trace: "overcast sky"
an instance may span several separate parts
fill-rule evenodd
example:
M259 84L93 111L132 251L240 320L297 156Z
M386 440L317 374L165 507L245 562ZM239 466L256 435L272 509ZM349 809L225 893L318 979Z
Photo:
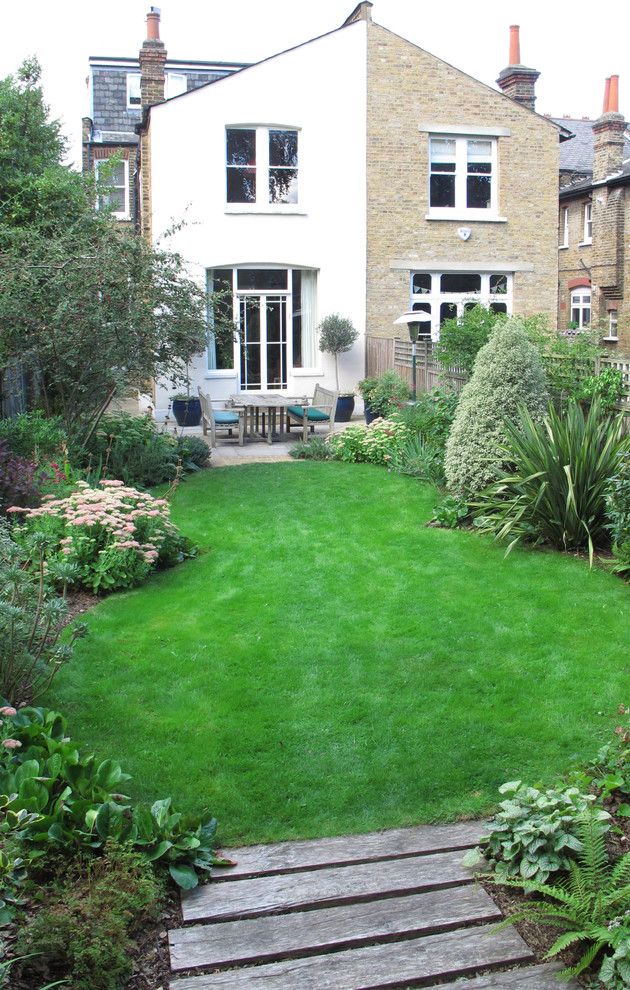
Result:
M630 66L627 61L630 9L627 0L609 0L604 4L574 0L569 4L546 0L374 0L373 19L491 86L508 60L509 24L521 25L521 55L523 63L542 72L537 85L537 110L558 115L597 117L601 111L605 76L615 73L620 74L620 109L630 117ZM145 35L145 16L151 4L141 0L0 0L0 77L14 72L23 58L36 54L42 63L45 93L53 115L61 119L76 161L80 156L80 120L88 111L86 82L89 55L135 56ZM353 9L353 0L162 0L158 3L162 10L161 35L171 58L251 62L338 27Z

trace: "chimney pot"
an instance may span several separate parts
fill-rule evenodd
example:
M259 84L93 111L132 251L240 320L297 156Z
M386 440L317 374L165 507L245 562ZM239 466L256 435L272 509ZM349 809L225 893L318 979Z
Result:
M520 51L519 25L511 25L510 28L509 63L510 66L521 64Z
M608 112L615 113L619 113L619 98L618 91L619 75L611 75L610 79L610 83L608 107Z
M147 24L147 40L156 41L160 41L159 25L160 27L160 8L153 6L151 6L146 18Z
M608 112L608 109L610 97L610 77L607 77L605 81L605 87L603 105L602 113L604 114Z

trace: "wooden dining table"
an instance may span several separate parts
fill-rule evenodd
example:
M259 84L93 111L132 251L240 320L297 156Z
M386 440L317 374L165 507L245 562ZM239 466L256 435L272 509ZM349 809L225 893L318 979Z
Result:
M278 425L277 433L281 438L283 431L283 425L287 417L287 408L294 405L305 406L309 404L311 398L306 396L294 397L289 396L281 392L260 393L252 392L240 392L229 397L228 404L234 408L243 408L245 416L245 435L252 439L256 433L263 436L271 446L273 440L273 436ZM260 421L262 417L262 430L260 430Z

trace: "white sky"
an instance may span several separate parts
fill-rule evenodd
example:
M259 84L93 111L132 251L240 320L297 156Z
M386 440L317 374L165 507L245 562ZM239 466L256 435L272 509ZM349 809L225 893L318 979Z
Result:
M626 71L630 17L628 0L608 0L600 6L590 0L574 0L569 4L542 0L374 0L373 19L491 86L508 61L509 24L521 25L521 55L523 63L542 72L537 85L537 110L544 114L597 117L601 111L605 76L615 73L620 75L620 110L630 117L630 65ZM0 0L0 78L15 71L23 58L35 54L42 62L44 90L53 116L59 118L72 144L71 159L80 160L80 120L88 111L86 81L89 55L135 56L145 35L145 16L151 0ZM171 58L253 62L340 26L354 7L353 0L161 0L156 0L162 11L161 36Z

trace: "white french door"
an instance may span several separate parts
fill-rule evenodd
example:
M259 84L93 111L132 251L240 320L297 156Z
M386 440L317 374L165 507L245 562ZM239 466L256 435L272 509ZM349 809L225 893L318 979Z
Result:
M288 294L265 292L241 293L236 297L239 334L238 351L238 364L241 390L272 391L287 388L287 328Z

